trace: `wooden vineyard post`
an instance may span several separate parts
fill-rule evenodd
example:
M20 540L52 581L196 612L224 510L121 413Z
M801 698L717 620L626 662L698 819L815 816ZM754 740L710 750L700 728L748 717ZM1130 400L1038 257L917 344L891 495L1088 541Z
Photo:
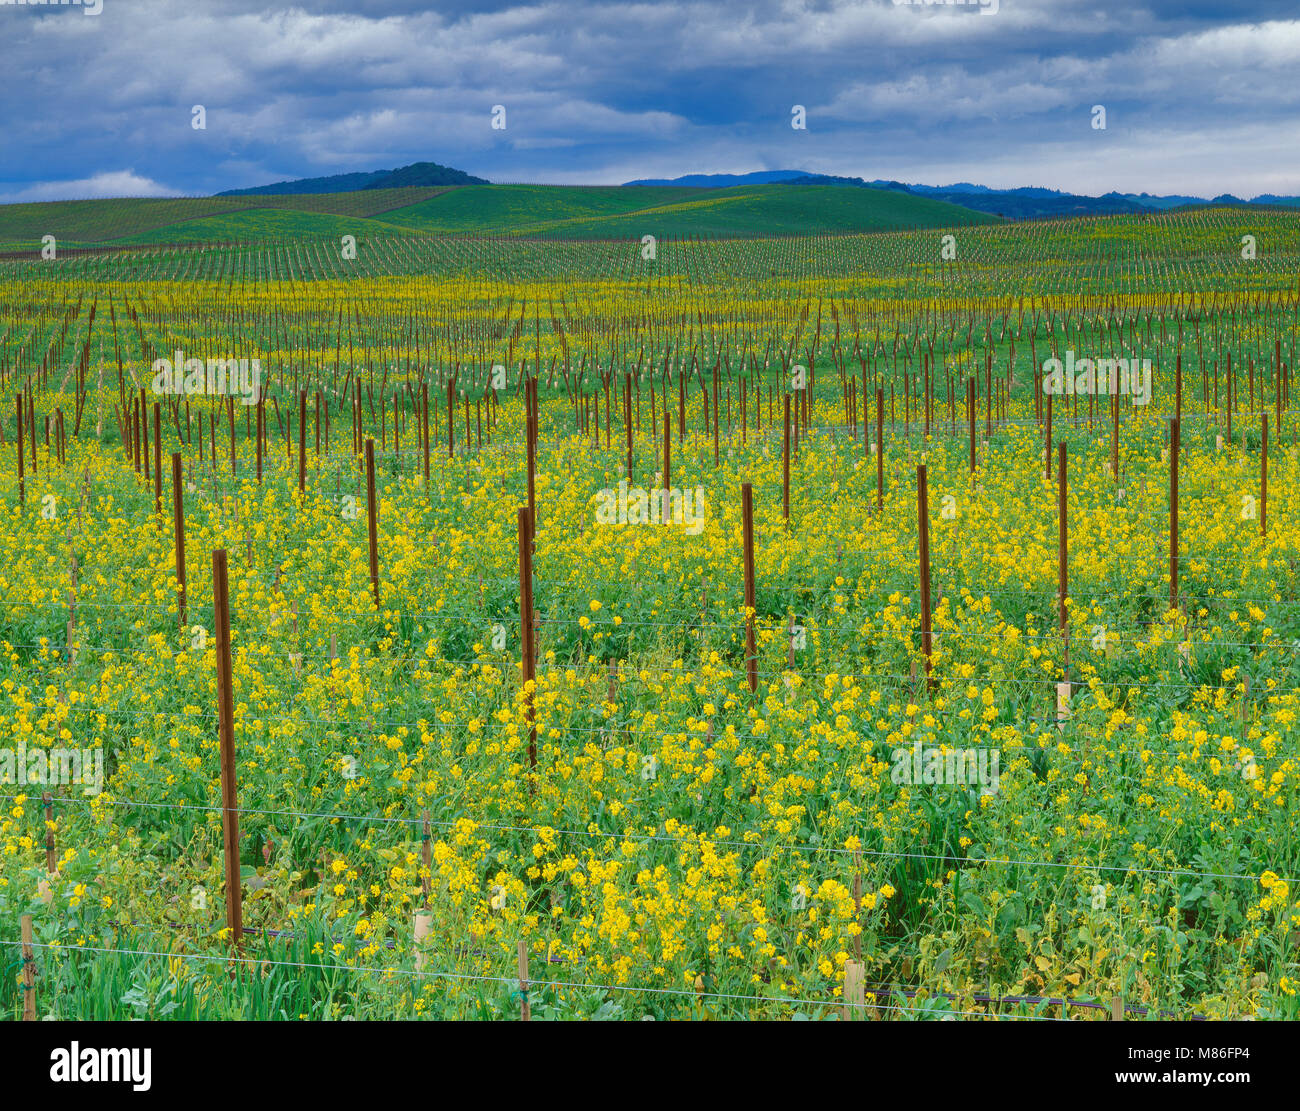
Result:
M755 630L755 588L753 510L752 484L744 482L742 489L743 549L744 573L744 597L746 628L746 660L747 680L751 693L756 693L757 683L757 664Z
M883 388L878 387L876 391L876 439L877 471L877 502L876 506L878 514L883 511Z
M24 453L24 408L22 395L20 393L16 398L17 424L17 436L16 440L17 454L17 473L20 504L25 506Z
M1067 599L1068 595L1068 529L1067 506L1067 447L1062 441L1058 446L1058 584L1059 634L1062 642L1063 660L1063 680L1057 683L1057 723L1059 729L1064 730L1064 723L1069 714L1069 703L1071 696L1069 653L1070 649Z
M1063 442L1058 445L1058 591L1059 627L1065 655L1066 677L1068 681L1069 648L1067 603L1068 589L1068 532L1067 509L1067 445Z
M172 459L174 536L176 571L178 587L178 616L180 628L183 634L187 620L187 591L185 549L185 533L181 454L173 452Z
M1262 427L1260 445L1260 535L1265 538L1269 533L1269 413L1261 413Z
M790 400L788 392L784 397L784 426L783 449L783 517L788 523L790 512Z
M156 516L162 517L161 443L160 410L160 403L156 402L153 405L153 430L154 440L153 444L154 482L154 511Z
M662 521L665 526L671 524L671 438L670 434L671 426L671 416L665 409L663 427L663 472L662 476L663 490L663 504L661 512Z
M142 440L142 447L141 454L143 465L144 477L146 481L150 478L149 443L149 418L148 405L145 392L142 387L139 392L139 402L137 410ZM35 473L35 465L32 472Z
M932 647L931 616L931 591L927 470L925 463L917 466L917 498L921 594L922 646L928 689L933 690L931 651Z
M299 418L299 465L298 484L300 493L305 492L306 459L305 447L306 443L306 404L307 396L305 391L300 391Z
M865 1019L865 965L859 961L851 959L845 961L845 975L843 987L844 1004L841 1010L844 1022Z
M234 945L242 948L242 891L240 865L236 770L233 729L233 685L227 573L227 552L218 548L212 555L213 575L214 622L216 641L219 729L227 927Z
M537 764L536 739L532 688L535 684L535 644L534 605L532 579L532 538L531 519L527 508L519 507L517 520L519 557L519 584L521 635L521 658L522 678L525 694L526 713L529 724L529 768L535 774ZM536 788L530 778L530 793Z
M973 376L968 379L967 400L968 422L969 457L969 469L972 476L975 474L977 463L975 423L976 389L975 380Z
M366 438L365 455L369 549L369 569L376 608L380 607L380 592L378 562L377 531L377 511L376 506L373 438Z
M1176 608L1178 595L1178 476L1180 445L1180 422L1176 416L1170 423L1170 500L1169 532L1170 609Z
M431 831L428 809L422 811L422 874L421 878L422 900L420 908L415 911L413 922L413 933L415 952L415 969L418 973L423 970L426 960L424 949L425 943L432 929L433 916L429 909L429 898L431 890Z
M530 554L535 551L536 515L535 487L537 420L534 406L535 394L526 395L527 500L529 535L530 539ZM535 382L530 379L529 388L530 393L535 387Z
M1280 444L1283 432L1282 426L1283 394L1284 386L1282 373L1281 350L1281 340L1277 339L1275 343L1275 379L1274 402L1275 414L1274 429Z
M518 975L520 984L521 1014L522 1021L531 1021L531 1007L529 997L529 960L526 940L520 938L517 945L518 963Z
M430 479L430 452L428 418L428 399L427 382L421 382L421 414L423 446L424 478L426 490Z
M35 965L33 947L33 933L32 918L30 914L23 914L20 919L23 1004L23 1021L36 1021L35 990Z

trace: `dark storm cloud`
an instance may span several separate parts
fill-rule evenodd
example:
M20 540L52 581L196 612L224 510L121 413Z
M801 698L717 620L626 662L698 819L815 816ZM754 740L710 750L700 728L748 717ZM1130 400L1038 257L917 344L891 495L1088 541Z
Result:
M970 179L997 186L1036 184L1096 193L1112 189L1212 193L1300 192L1299 23L1292 3L1106 3L999 0L996 15L967 7L870 3L544 3L319 2L280 8L240 1L104 0L102 13L0 4L0 36L8 66L0 97L0 193L9 199L176 191L198 193L283 179L433 160L501 181L616 182L635 177L784 168L938 183ZM194 104L207 108L206 132L189 126ZM807 108L807 131L789 127L795 104ZM489 126L495 104L506 105L507 130ZM1093 130L1090 109L1106 106L1107 130Z

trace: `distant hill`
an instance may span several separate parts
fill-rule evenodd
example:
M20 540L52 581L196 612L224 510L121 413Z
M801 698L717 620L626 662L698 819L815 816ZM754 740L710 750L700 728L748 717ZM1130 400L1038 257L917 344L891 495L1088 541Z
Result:
M667 186L701 188L723 188L744 185L779 183L807 176L804 171L790 170L780 171L761 171L744 174L700 174L688 175L671 180L661 179L643 179L623 183L629 186L652 186L663 187Z
M1098 197L1068 193L1043 187L1022 187L1011 189L997 189L967 182L936 186L879 179L868 181L858 177L846 177L791 170L778 170L740 174L694 174L670 180L653 180L627 183L713 188L762 183L790 185L835 185L890 190L938 200L1010 219L1058 218L1089 215L1137 214L1186 206L1231 205L1278 205L1300 207L1300 198L1265 194L1248 201L1227 194L1211 199L1181 195L1125 194L1113 191Z
M944 187L905 184L894 181L866 181L860 178L830 178L825 175L810 175L789 180L786 185L822 183L894 190L945 202L1010 219L1025 219L1074 216L1134 214L1151 211L1142 205L1114 194L1100 198L1065 193L1040 187L1024 187L1008 190L995 190L987 187L965 183Z
M323 177L291 180L258 187L220 192L216 196L232 196L325 194L399 188L427 188L460 185L487 185L489 181L468 174L462 171L431 162L418 162L398 169L334 175Z
M964 226L994 222L997 218L935 199L887 190L768 184L724 188L500 185L359 190L340 194L266 195L144 200L109 200L0 206L0 244L39 244L41 234L57 234L61 245L221 243L335 239L348 233L359 239L420 234L486 234L553 239L630 239L698 236L735 237L847 233Z

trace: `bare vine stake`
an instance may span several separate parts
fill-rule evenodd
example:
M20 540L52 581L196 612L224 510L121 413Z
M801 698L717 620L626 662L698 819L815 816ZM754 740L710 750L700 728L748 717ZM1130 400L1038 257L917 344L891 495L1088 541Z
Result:
M784 426L783 449L783 517L788 523L790 512L790 401L788 393L784 397Z
M754 623L755 619L754 542L752 485L744 482L742 489L744 586L744 603L746 611L746 663L748 684L751 693L755 693L757 685L757 664Z
M1170 609L1177 608L1178 590L1178 485L1180 442L1180 421L1176 416L1170 423L1170 513L1169 521L1170 535L1169 559L1170 575Z
M227 927L235 947L242 947L242 892L240 866L236 768L233 729L233 690L227 572L227 554L225 549L217 549L212 554L213 577L214 621L216 641L218 696L218 715L220 751Z
M974 475L977 463L975 422L976 388L975 379L972 375L968 380L967 397L969 452L969 465L970 473Z
M1269 413L1261 413L1262 427L1262 437L1260 443L1260 535L1265 538L1269 533Z
M380 607L380 592L378 562L377 531L377 515L375 489L374 447L372 438L366 438L365 455L369 544L369 564L372 587L376 608Z
M17 453L17 471L20 505L25 505L24 454L23 424L24 416L23 398L20 393L16 398L17 424L17 437L16 441Z
M883 508L883 388L876 388L876 442L877 468L877 513L881 512Z
M535 634L532 580L532 542L530 514L527 508L519 507L517 520L519 555L519 578L521 637L521 662L525 699L526 714L529 725L529 769L535 773L537 761L536 744L536 732L531 684L535 683ZM536 788L530 778L530 793Z
M178 617L180 627L183 633L187 620L187 591L185 549L185 534L181 455L177 452L171 455L173 486L173 504L175 557L178 588Z
M154 506L155 516L162 517L161 440L160 403L155 402L153 406L153 425L154 441L153 445L154 465Z
M147 397L142 387L139 394L139 403L137 411L142 439L142 454L144 474L146 481L150 478L149 447L149 438L148 421L149 417ZM33 444L33 463L35 454ZM32 471L35 473L35 466Z
M1058 446L1058 596L1060 633L1065 647L1065 662L1068 670L1068 625L1067 604L1068 582L1068 532L1067 509L1067 451L1065 442L1061 442Z
M928 688L933 691L931 651L932 640L931 623L931 593L928 496L928 486L926 464L919 464L917 470L917 499L922 617L922 648Z
M1063 680L1057 684L1057 715L1058 727L1063 730L1065 718L1068 717L1071 688L1069 668L1069 633L1067 603L1068 591L1067 454L1066 443L1062 442L1058 445L1058 589L1059 627L1063 648Z
M527 461L528 522L530 542L530 568L532 554L535 550L536 520L535 480L538 427L538 418L536 404L536 381L530 378L526 398L526 439Z
M428 487L430 478L430 451L428 417L429 408L427 382L421 382L421 412L423 447L424 475L425 486Z
M299 493L305 492L306 458L306 404L307 396L305 391L300 391L299 418Z
M662 475L663 493L663 502L661 516L664 525L671 524L670 504L671 470L671 448L670 425L671 419L669 414L665 409L663 425L663 471Z

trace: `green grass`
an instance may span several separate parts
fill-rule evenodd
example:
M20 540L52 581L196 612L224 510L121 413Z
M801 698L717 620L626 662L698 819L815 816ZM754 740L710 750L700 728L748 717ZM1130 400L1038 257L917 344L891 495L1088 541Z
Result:
M828 186L751 186L722 189L670 187L587 187L518 185L381 190L325 195L96 200L0 206L0 243L33 250L48 233L67 246L113 242L128 244L258 241L415 233L500 235L586 239L685 236L754 236L869 231L995 223L997 218L942 202L887 191Z
M37 246L44 235L53 235L65 245L128 241L149 232L166 232L141 242L180 242L209 237L192 235L187 228L193 222L270 209L301 213L369 217L434 197L444 190L435 188L411 188L314 195L144 199L129 198L0 205L0 244L22 247Z
M670 187L623 187L589 188L520 185L467 188L387 213L384 221L417 230L450 233L483 232L520 235L583 238L704 235L748 236L835 231L868 231L998 222L996 218L941 202L887 191L828 186L750 186L721 189Z
M363 217L267 208L240 211L194 219L183 224L160 227L115 240L119 244L217 243L237 241L244 242L276 242L328 238L336 240L345 235L355 235L361 243L367 235L401 235L406 231L402 227Z

